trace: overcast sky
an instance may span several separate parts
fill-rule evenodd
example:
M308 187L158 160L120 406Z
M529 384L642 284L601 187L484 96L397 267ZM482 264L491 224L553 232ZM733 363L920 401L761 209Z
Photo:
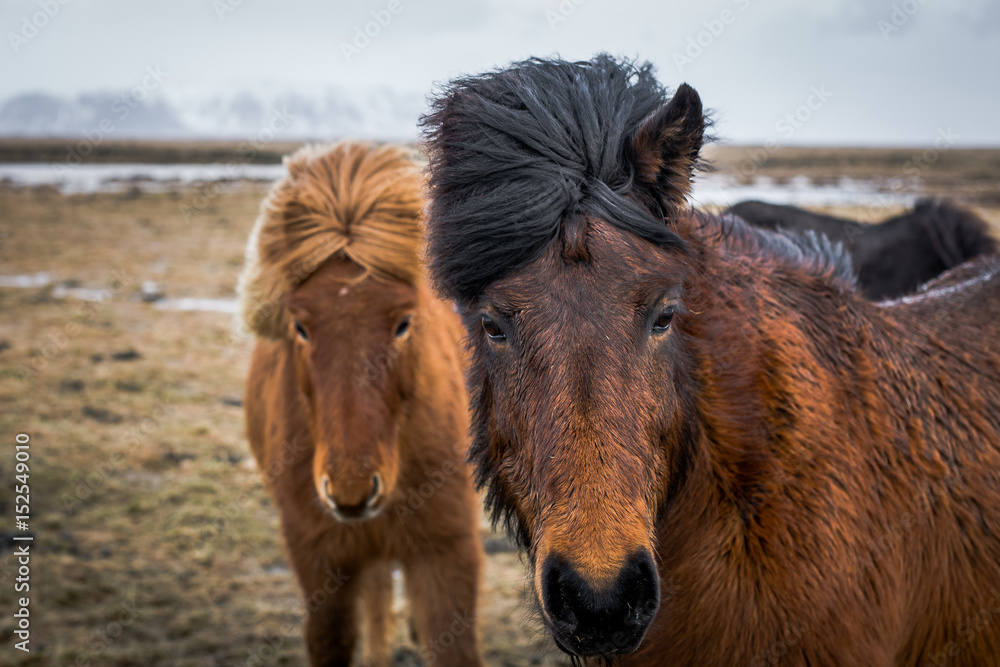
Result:
M174 0L156 3L133 0L2 0L0 14L5 43L0 49L0 100L31 90L70 96L93 91L119 92L141 83L149 66L168 73L158 92L283 89L305 92L332 87L390 88L421 95L458 74L475 73L530 56L556 55L581 60L601 51L653 61L661 81L672 88L684 80L695 87L716 114L718 135L734 144L750 142L930 145L948 127L961 145L1000 145L1000 0L832 0L809 4L792 0L708 0L701 2L628 2L620 0L305 0L281 2L258 0ZM373 38L354 41L366 25ZM794 123L785 116L799 113Z

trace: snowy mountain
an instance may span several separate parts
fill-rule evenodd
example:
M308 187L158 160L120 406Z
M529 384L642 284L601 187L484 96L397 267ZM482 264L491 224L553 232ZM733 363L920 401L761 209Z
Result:
M9 98L0 105L0 136L43 137L86 137L100 134L108 138L184 139L197 138L260 140L334 139L347 136L388 140L414 140L417 135L416 121L426 108L423 95L384 89L363 91L331 89L308 94L288 91L172 91L168 94L153 94L138 88L122 94L92 93L66 98L44 93L28 93Z

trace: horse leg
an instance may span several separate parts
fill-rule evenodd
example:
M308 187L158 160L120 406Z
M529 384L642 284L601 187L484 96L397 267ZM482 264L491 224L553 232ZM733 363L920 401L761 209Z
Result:
M406 588L410 602L413 626L425 663L443 667L474 667L483 665L476 636L476 600L478 589L478 576L481 558L476 535L456 542L454 548L446 551L430 550L417 556L411 561L404 564Z
M392 663L391 637L395 618L392 611L393 593L393 567L391 562L385 561L369 565L363 574L363 592L360 600L363 620L363 641L362 662L363 667L390 667Z
M292 560L302 588L306 608L305 637L310 663L314 667L349 667L357 645L358 629L357 608L360 595L363 588L359 573L338 567L312 555L301 554L298 559L292 551Z

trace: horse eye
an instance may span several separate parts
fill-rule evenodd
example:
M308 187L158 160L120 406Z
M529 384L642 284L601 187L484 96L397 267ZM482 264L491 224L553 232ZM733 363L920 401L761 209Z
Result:
M411 316L405 316L399 323L396 328L395 333L395 337L397 338L401 337L406 334L410 327L411 321Z
M304 326L300 322L296 320L294 323L294 328L297 334L302 341L308 342L309 338L306 330Z
M668 329L674 315L675 310L673 306L668 306L662 310L653 324L652 329L653 333L663 333Z
M499 325L491 318L487 316L483 316L481 320L482 326L484 331L490 340L497 342L505 341L506 337Z

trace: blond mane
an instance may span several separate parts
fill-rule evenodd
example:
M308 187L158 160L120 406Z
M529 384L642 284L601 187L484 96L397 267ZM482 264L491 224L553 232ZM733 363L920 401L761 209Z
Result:
M419 260L423 211L422 178L415 163L403 148L345 141L335 145L307 145L284 159L289 174L275 184L262 204L247 246L245 265L238 284L240 325L264 338L287 338L289 326L285 305L288 293L307 279L327 259L339 253L361 266L367 275L384 280L393 279L416 285L422 273Z

